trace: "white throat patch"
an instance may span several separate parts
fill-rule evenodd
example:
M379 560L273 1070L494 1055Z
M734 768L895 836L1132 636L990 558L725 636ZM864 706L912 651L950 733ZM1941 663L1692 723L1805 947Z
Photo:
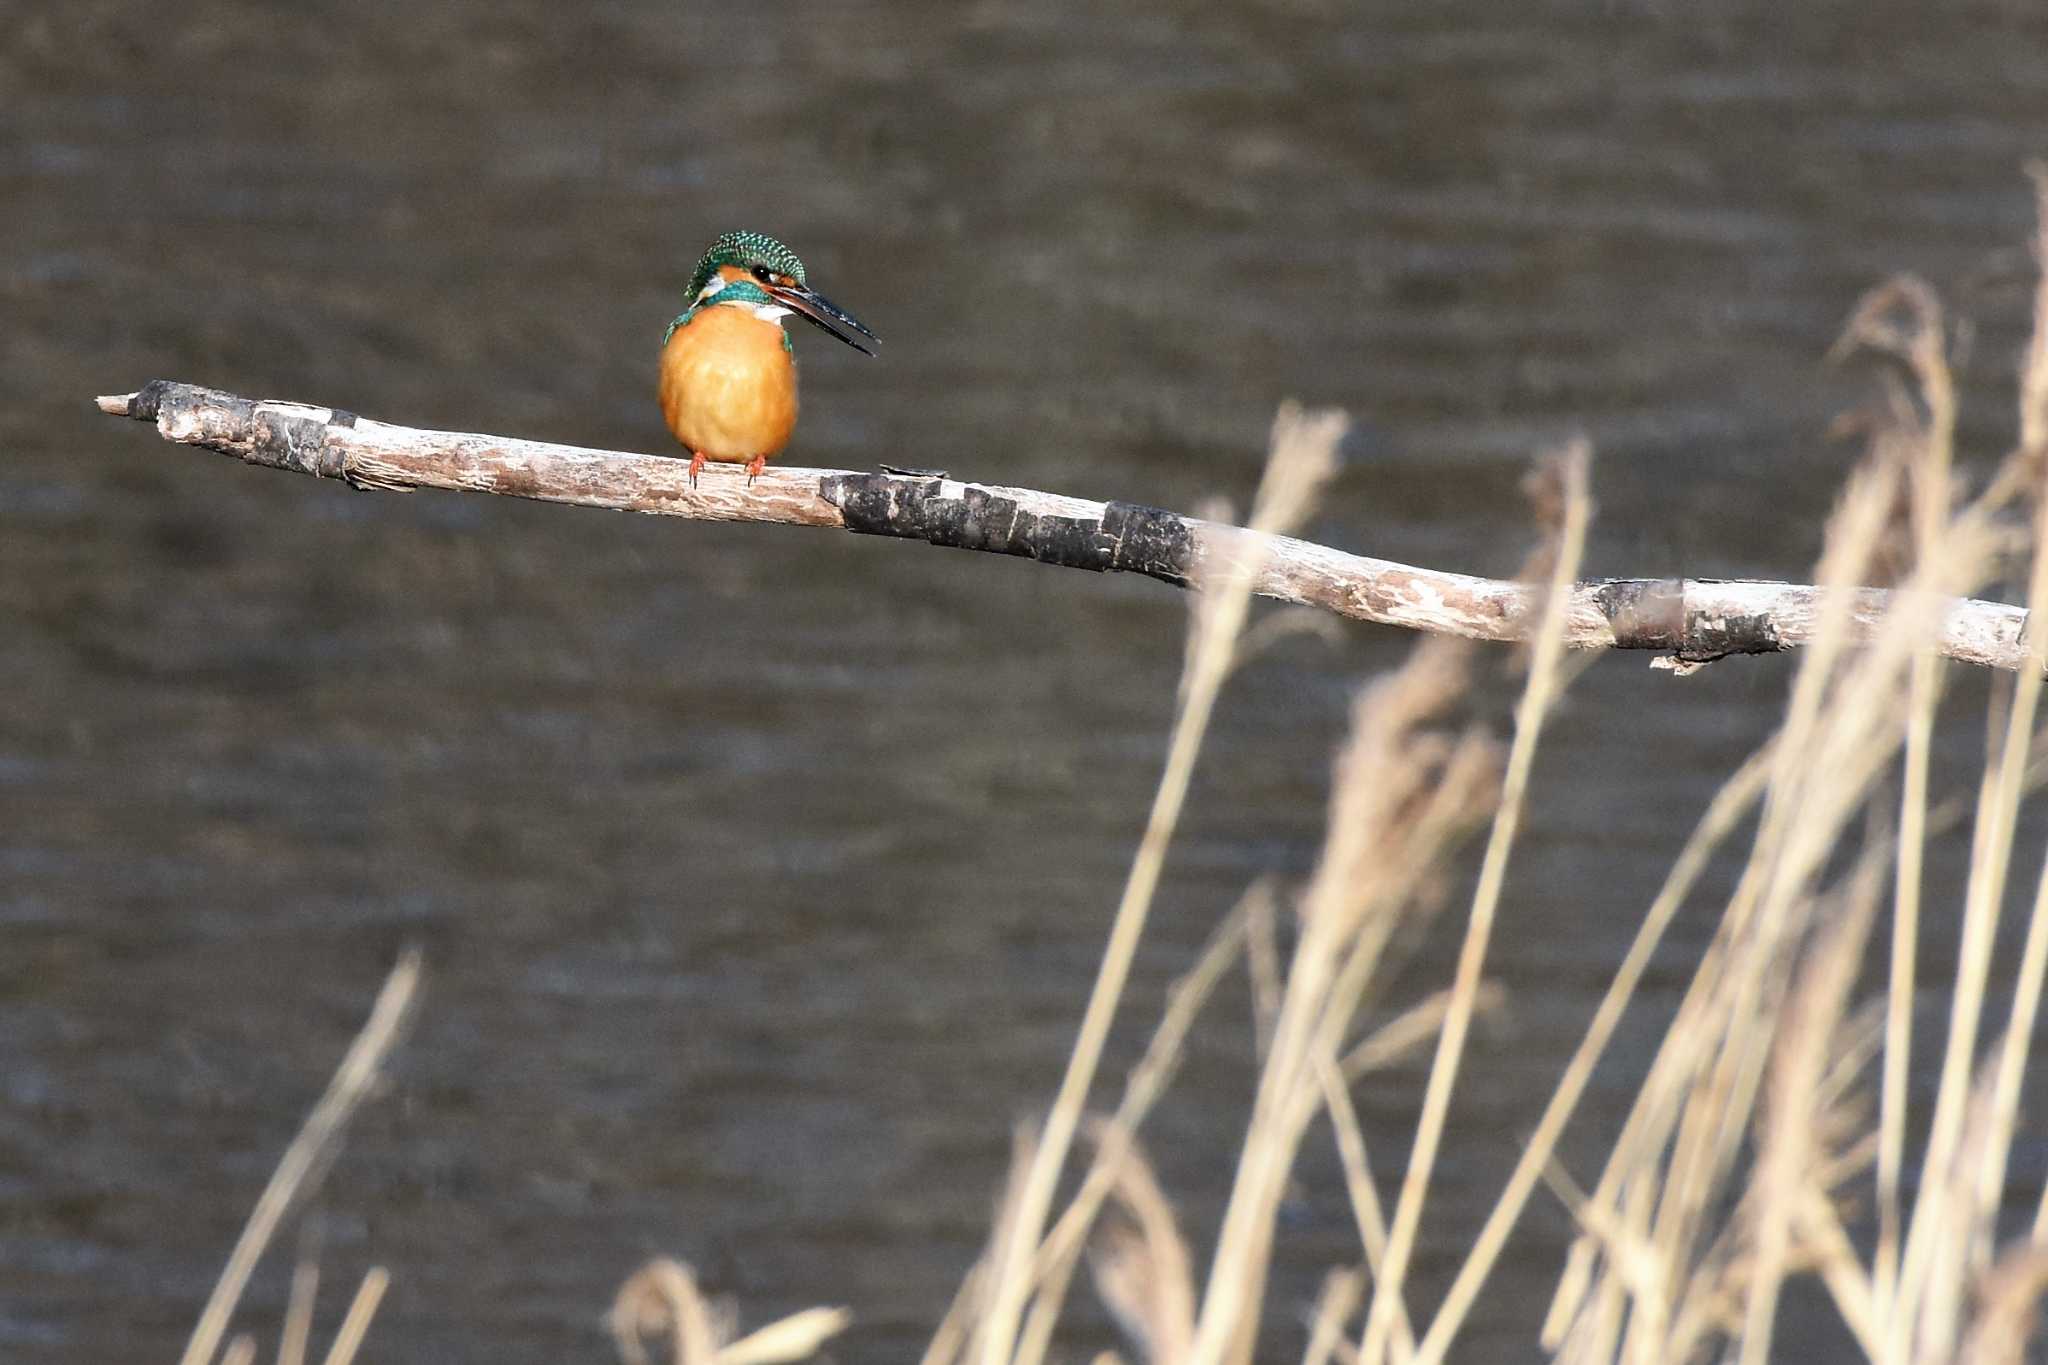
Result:
M771 303L744 303L737 299L724 306L742 307L761 320L775 322L791 314L792 309ZM729 280L715 274L700 291L696 299L696 304L701 305L716 301L715 296L726 290Z

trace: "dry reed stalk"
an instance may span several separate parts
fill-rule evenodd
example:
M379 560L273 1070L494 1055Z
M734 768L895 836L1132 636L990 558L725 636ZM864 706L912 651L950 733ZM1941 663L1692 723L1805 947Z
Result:
M1376 1282L1360 1353L1367 1365L1376 1365L1385 1358L1393 1315L1419 1227L1422 1208L1475 1004L1485 957L1504 882L1507 859L1516 837L1540 731L1561 686L1566 591L1577 573L1591 512L1587 467L1591 452L1581 443L1563 453L1554 466L1560 512L1545 607L1533 643L1527 684L1518 706L1501 797L1482 864L1453 981L1452 997L1425 1092L1409 1164L1389 1233L1386 1257Z
M1945 1188L1928 1238L1934 1249L1930 1261L1937 1268L1915 1286L1916 1297L1894 1314L1889 1327L1903 1319L1911 1329L1908 1347L1913 1362L1940 1365L1952 1360L1973 1282L1988 1266L1978 1264L1973 1253L1988 1242L1990 1231L1977 1204L1978 1176L1987 1158L1993 1129L1995 1075L1987 1068L1970 1088L1962 1129L1944 1169L1922 1168L1923 1185L1938 1184Z
M1753 756L1718 792L1667 876L1553 1092L1515 1167L1445 1297L1416 1355L1417 1365L1432 1365L1443 1358L1495 1263L1624 1014L1668 926L1689 895L1710 858L1759 799L1768 771L1769 749Z
M1899 1216L1898 1186L1903 1150L1924 849L1934 717L1945 677L1941 659L1930 651L1915 658L1908 704L1897 840L1886 1042L1882 1081L1877 1186L1879 1229L1874 1265L1876 1301L1890 1302L1898 1270ZM1837 355L1865 345L1890 352L1905 363L1924 395L1925 421L1911 411L1877 439L1903 441L1912 478L1915 555L1923 562L1933 555L1950 514L1956 396L1947 356L1946 329L1938 299L1924 283L1909 277L1893 282L1888 291L1912 310L1913 327L1896 341L1870 324L1890 300L1885 289L1866 296L1835 348Z
M2048 1289L2048 1249L2037 1241L2032 1245L2021 1245L2008 1252L1983 1279L1980 1310L1959 1357L1970 1365L2020 1365L2028 1342L2033 1338L2038 1302Z
M1193 969L1169 991L1169 1007L1142 1060L1133 1070L1117 1114L1100 1126L1097 1155L1079 1191L1041 1246L1031 1304L1015 1359L1022 1365L1042 1361L1061 1307L1072 1264L1135 1131L1167 1082L1193 1020L1241 941L1270 940L1270 930L1256 931L1251 926L1270 922L1271 890L1265 883L1257 883L1218 930ZM1346 1056L1345 1065L1361 1072L1368 1065L1385 1063L1432 1032L1447 1004L1434 996L1392 1020ZM1372 1199L1369 1180L1351 1185L1354 1198ZM1274 967L1268 989L1276 1004L1261 1017L1277 1011L1278 973ZM1404 1316L1397 1328L1404 1346L1413 1340ZM1498 996L1489 987L1481 992L1482 1004ZM1376 1218L1376 1208L1361 1207L1361 1218ZM1421 825L1433 831L1442 827L1442 821ZM1437 678L1437 669L1429 668L1422 677Z
M1989 973L1999 907L2003 897L2020 796L2025 754L2040 696L2040 677L2022 674L2016 682L2003 749L1983 788L1963 922L1956 990L1952 999L1947 1042L1926 1160L1930 1169L1945 1169L1960 1140L1966 1099L1972 1090L1977 1037ZM1946 1181L1925 1182L1908 1231L1898 1290L1900 1313L1891 1335L1894 1357L1902 1360L1912 1335L1911 1313L1933 1283L1935 1251L1950 1189ZM2048 553L2037 553L2030 601L2048 604ZM2037 663L2043 658L2043 636L2034 639Z
M1883 884L1877 860L1866 856L1845 889L1843 911L1824 916L1819 943L1808 953L1790 993L1782 1024L1775 1036L1769 1098L1750 1194L1754 1262L1748 1286L1742 1337L1742 1365L1761 1365L1768 1357L1781 1286L1794 1252L1795 1225L1810 1191L1826 1200L1831 1183L1813 1180L1813 1169L1821 1163L1826 1099L1822 1084L1858 971Z
M950 1365L961 1358L970 1340L974 1312L985 1296L986 1259L982 1258L972 1267L961 1283L920 1359L920 1365Z
M1439 991L1383 1024L1338 1059L1321 1050L1314 1059L1323 1102L1330 1118L1347 1192L1370 1274L1376 1278L1383 1272L1388 1237L1387 1222L1371 1172L1365 1136L1348 1088L1350 1082L1370 1071L1389 1065L1438 1034L1455 998L1453 991ZM1389 1350L1396 1361L1409 1361L1417 1350L1414 1329L1404 1303L1395 1299ZM1498 986L1482 981L1474 1003L1481 1012L1495 1008L1504 995ZM1347 1341L1341 1343L1346 1353L1357 1354Z
M1127 1079L1124 1095L1112 1117L1094 1126L1095 1154L1076 1194L1042 1242L1033 1272L1032 1296L1016 1353L1017 1365L1034 1365L1044 1359L1074 1270L1099 1210L1121 1177L1123 1164L1134 1147L1136 1133L1172 1077L1192 1025L1244 941L1248 924L1259 906L1270 902L1270 891L1257 883L1212 935L1193 968L1169 987L1167 1007L1144 1054Z
M1325 1365L1340 1348L1348 1345L1345 1339L1345 1325L1356 1311L1364 1293L1365 1276L1357 1271L1332 1270L1325 1278L1311 1326L1309 1341L1304 1353L1303 1365Z
M823 1344L849 1326L852 1317L844 1308L814 1308L796 1312L737 1339L737 1314L729 1305L713 1304L703 1296L690 1265L665 1257L648 1261L619 1287L609 1317L609 1325L622 1360L628 1365L651 1365L644 1340L651 1335L665 1335L670 1344L670 1365L784 1365L814 1356Z
M2017 1122L2019 1098L2042 995L2044 972L2048 972L2048 860L2044 860L2037 882L2016 977L2014 996L2003 1048L1999 1050L1996 1098L1998 1131L1994 1160L1983 1172L1980 1198L1988 1205L1994 1204L1997 1192L2003 1185L2007 1161ZM2048 1239L2037 1226L2029 1239L2036 1243L2048 1243Z
M1195 1317L1192 1260L1170 1206L1141 1151L1131 1143L1118 1167L1112 1197L1127 1220L1098 1225L1090 1250L1091 1266L1099 1295L1151 1365L1177 1365L1187 1357Z
M922 1357L923 1365L950 1365L954 1361L967 1359L978 1347L1001 1268L999 1256L1018 1239L1014 1227L1021 1210L1020 1199L1036 1157L1038 1135L1035 1126L1021 1121L1013 1129L1011 1161L996 1203L989 1239L983 1254L971 1268L956 1299L957 1319L951 1312Z
M1452 741L1429 724L1465 688L1463 650L1440 640L1419 646L1403 669L1365 689L1353 709L1352 734L1338 760L1326 845L1299 903L1300 934L1289 961L1253 1108L1199 1312L1191 1361L1241 1360L1248 1354L1260 1313L1275 1214L1305 1126L1324 1100L1323 1067L1333 1067L1395 923L1416 911L1454 840L1489 806L1498 770L1491 743L1472 733Z
M1657 1236L1666 1266L1686 1264L1686 1248L1705 1230L1699 1221L1717 1190L1732 1176L1745 1115L1753 1105L1767 1041L1781 1029L1792 993L1788 952L1812 922L1815 904L1808 890L1899 740L1893 720L1904 697L1900 670L1925 624L1907 618L1896 627L1896 645L1861 657L1843 679L1810 695L1828 698L1824 711L1810 711L1804 744L1788 742L1784 751L1801 754L1801 772L1779 772L1757 841L1758 857L1745 881L1757 897L1718 998L1726 1002L1705 1033L1717 1054L1701 1088L1690 1093L1666 1183ZM1660 1334L1654 1318L1631 1322L1632 1356L1651 1360L1683 1346ZM1845 545L1872 544L1879 485L1873 484L1858 517L1843 519ZM1988 534L1959 535L1960 546L1943 545L1942 552L1981 571L1995 545ZM1744 1336L1745 1352L1760 1351L1768 1333ZM1901 594L1902 608L1927 599L1925 590ZM1714 1276L1720 1268L1702 1259L1697 1275ZM1765 1245L1765 1279L1770 1278L1773 1247ZM1946 565L1936 559L1922 570L1936 576ZM1766 1325L1760 1315L1749 1320L1752 1329Z
M325 1365L351 1365L389 1284L389 1274L382 1266L374 1266L367 1271L349 1308L325 1359Z
M1132 1071L1117 1113L1095 1125L1096 1155L1078 1191L1042 1243L1033 1294L1017 1354L1019 1363L1043 1360L1065 1298L1067 1280L1103 1200L1109 1192L1139 1126L1168 1083L1193 1021L1237 950L1255 932L1251 926L1271 917L1272 893L1267 882L1256 883L1213 935L1194 967L1169 989L1167 1008L1143 1058ZM1342 1125L1339 1140L1351 1194L1362 1221L1368 1252L1375 1265L1384 1243L1384 1226L1364 1163L1363 1138L1341 1082L1326 1064L1326 1091L1335 1121ZM1443 992L1408 1009L1359 1044L1343 1061L1347 1076L1389 1063L1433 1033L1447 1004ZM1402 1346L1412 1345L1412 1334L1404 1317L1396 1326ZM1480 995L1483 1008L1497 1002L1499 991L1490 985ZM1272 987L1276 1000L1280 989L1276 967Z
M2003 1045L1994 1051L1997 1058L1993 1094L1992 1130L1979 1176L1976 1205L1983 1211L1981 1256L1976 1259L1989 1260L1991 1235L1995 1230L1996 1215L2017 1122L2020 1093L2042 994L2044 972L2048 972L2048 860L2044 862L2037 884L2015 981L2013 999ZM2037 547L2035 593L2048 593L2040 565L2048 562L2048 535ZM2032 1239L2037 1244L2045 1241L2038 1229ZM2048 596L2036 596L2033 600L2048 601Z
M1318 1078L1323 1088L1323 1101L1329 1113L1350 1202L1369 1271L1376 1278L1383 1273L1388 1239L1387 1221L1372 1177L1364 1134L1339 1064L1318 1056ZM1408 1360L1415 1350L1413 1328L1404 1304L1395 1300L1391 1349L1397 1359Z
M1918 325L1891 336L1919 386L1928 417L1901 403L1912 429L1874 443L1874 466L1858 475L1833 523L1820 582L1854 582L1881 541L1899 472L1913 475L1916 538L1914 574L1894 596L1895 619L1873 648L1850 655L1821 637L1796 679L1750 861L1653 1065L1598 1188L1579 1212L1591 1235L1575 1247L1544 1335L1568 1359L1611 1359L1618 1338L1622 1360L1690 1359L1711 1331L1731 1338L1746 1362L1766 1357L1779 1286L1790 1274L1817 1274L1867 1353L1891 1361L1949 1359L1971 1261L1985 1262L2048 945L2047 874L1995 1068L1971 1066L2019 796L2033 784L2035 714L2048 641L2032 641L1982 787L1944 1081L1913 1221L1900 1256L1894 1198L1904 1162L1904 1076L1918 911L1919 846L1946 814L1928 810L1924 763L1939 675L1926 663L1938 595L1986 580L2010 542L1999 515L2037 476L2027 458L2008 461L1983 497L1953 516L1947 512L1947 471L1954 421L1953 388L1940 353L1938 309L1909 289ZM1870 834L1856 895L1819 893L1826 863L1851 835L1858 810L1875 823L1877 785L1903 749L1907 778L1895 816L1897 880L1880 1120L1870 1139L1853 1139L1839 1113L1839 1091L1861 1066L1862 1033L1841 1028L1858 956L1850 947L1875 898L1875 857L1892 839ZM1857 1258L1828 1193L1877 1154L1881 1243L1867 1269ZM1744 1174L1744 1142L1761 1084L1774 1077L1758 1150ZM1739 1188L1748 1214L1717 1228L1712 1209ZM2048 601L2048 554L2036 555L2030 602ZM1823 1071L1827 1093L1800 1104Z
M1973 1063L1999 908L2003 901L2019 807L2041 693L2043 667L2048 664L2048 632L2033 632L2026 642L2030 667L2017 674L2000 749L1980 792L1977 831L1966 898L1957 980L1926 1159L1929 1170L1946 1169L1959 1138L1966 1095L1974 1089ZM1927 1336L1925 1325L1916 1332L1913 1321L1934 1281L1934 1247L1943 1239L1936 1229L1947 1213L1948 1181L1924 1181L1907 1234L1887 1355L1894 1361L1905 1361L1909 1341ZM2043 272L2034 331L2020 385L2023 450L2012 463L2038 467L2043 395L2048 393L2048 177L2035 176L2040 222L2034 246ZM2032 607L2048 604L2048 500L2035 488L2033 557L2027 600ZM2028 932L2034 980L2020 980L2014 1010L2025 1009L2030 1032L2045 944L2036 945L2037 935L2048 932L2038 914ZM2025 1046L2024 1036L2010 1039L2011 1076L1997 1084L2015 1107Z
M845 1329L851 1323L851 1314L845 1309L810 1308L787 1316L752 1332L722 1349L718 1357L718 1365L783 1365L815 1356L825 1342Z
M2048 457L2048 162L2030 162L2026 167L2036 195L2037 231L2032 246L2038 274L2034 307L2035 325L2021 369L2019 411L2021 452L2037 462Z
M1249 537L1219 538L1214 576L1196 602L1194 643L1171 736L1167 760L1075 1044L1032 1162L1017 1195L1017 1213L1006 1239L992 1249L988 1305L978 1324L974 1353L979 1365L1012 1365L1040 1235L1136 951L1216 699L1247 615L1262 553L1273 537L1297 526L1336 467L1336 450L1346 427L1336 413L1307 414L1288 403L1276 418L1268 464L1253 505Z
M1581 1245L1592 1248L1583 1259L1568 1262L1557 1298L1573 1305L1563 1321L1545 1324L1544 1345L1563 1362L1603 1362L1613 1360L1623 1321L1621 1295L1601 1292L1616 1280L1640 1303L1659 1297L1667 1277L1650 1269L1651 1253L1645 1241L1630 1230L1646 1222L1646 1211L1638 1206L1618 1211L1589 1197L1554 1157L1544 1165L1544 1179L1581 1229ZM1646 1198L1640 1186L1627 1188L1624 1196L1639 1205Z
M1669 1350L1680 1281L1713 1269L1692 1247L1703 1230L1700 1219L1730 1171L1788 983L1780 959L1808 922L1804 893L1893 746L1886 738L1917 633L1908 620L1889 643L1838 670L1841 651L1823 639L1805 663L1771 767L1771 788L1752 861L1666 1038L1592 1202L1622 1232L1614 1241L1640 1240L1668 1289L1644 1294L1639 1273L1631 1282L1610 1272L1589 1278L1591 1243L1580 1243L1545 1328L1545 1339L1556 1345L1604 1336L1604 1331L1572 1327L1586 1312L1609 1326L1620 1320L1623 1301L1633 1301L1623 1359L1659 1359ZM1881 530L1892 495L1883 469L1854 480L1835 523L1824 579L1853 576ZM1980 517L1963 560L1987 559L1995 540Z
M666 1332L672 1342L671 1360L677 1365L709 1365L716 1357L723 1325L699 1290L691 1267L666 1257L648 1262L623 1282L614 1299L609 1322L620 1355L627 1365L651 1365L643 1340L649 1333Z
M1814 1255L1816 1271L1861 1350L1868 1359L1877 1359L1882 1352L1881 1321L1869 1274L1865 1272L1838 1212L1835 1202L1810 1186L1803 1194L1798 1214L1798 1236Z
M1338 1071L1346 1082L1354 1082L1369 1072L1394 1065L1436 1035L1452 1002L1452 991L1445 989L1433 993L1384 1023L1351 1047L1338 1062ZM1505 992L1496 982L1482 981L1474 1002L1479 1013L1486 1013L1498 1008L1505 1001Z
M2048 163L2032 162L2027 168L2036 193L2037 232L2032 247L2037 268L2034 325L2021 373L2019 413L2021 448L2016 464L2030 465L2037 473L2048 464ZM2016 1104L2018 1072L2023 1066L2041 989L2043 920L2048 918L2048 866L2044 866L2029 924L2009 1036L2011 1078L2001 1080L2001 1104ZM2036 1245L2048 1243L2048 1186L2044 1188L2029 1239ZM2029 785L2036 779L2030 764ZM2037 528L2037 557L2041 533ZM2011 1143L2009 1130L2004 1145Z
M1877 1195L1879 1227L1874 1266L1877 1300L1890 1302L1898 1270L1900 1230L1899 1182L1903 1153L1912 1026L1912 1006L1917 978L1917 949L1933 721L1941 685L1940 661L1925 657L1915 662L1907 716L1905 760L1902 774L1888 998L1887 1037L1882 1076Z
M408 949L390 972L367 1020L344 1057L328 1087L285 1152L234 1246L183 1354L182 1365L209 1365L248 1279L289 1207L317 1189L334 1155L346 1125L381 1074L383 1065L398 1040L416 995L420 972L420 954Z
M281 1333L278 1360L280 1365L304 1365L310 1343L311 1325L319 1279L319 1270L316 1262L306 1258L294 1270L283 1329Z
M2021 460L2033 466L2037 472L2048 465L2048 162L2032 162L2027 168L2036 192L2037 234L2032 245L2038 274L2035 302L2035 324L2022 372L2020 408ZM2036 1244L2048 1243L2048 1187L2044 1187L2031 1230L2031 1241Z

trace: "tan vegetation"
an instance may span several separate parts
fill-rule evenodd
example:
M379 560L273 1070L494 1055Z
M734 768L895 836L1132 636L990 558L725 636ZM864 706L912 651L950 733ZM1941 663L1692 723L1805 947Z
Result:
M1924 842L1965 810L1930 806L1928 755L1944 666L1931 645L1941 602L2024 572L2030 605L2048 600L2041 489L2048 437L2048 283L2020 383L2022 442L1977 497L1954 506L1955 395L1939 301L1923 283L1901 279L1869 296L1841 346L1899 362L1864 462L1841 497L1815 581L1825 589L1890 578L1898 584L1882 629L1865 636L1840 608L1821 619L1774 737L1729 779L1674 865L1447 1294L1424 1319L1403 1289L1468 1025L1482 998L1484 957L1543 719L1566 679L1559 613L1548 613L1529 650L1527 679L1508 745L1442 726L1472 664L1464 646L1427 639L1404 668L1362 690L1336 771L1327 840L1317 869L1291 901L1296 947L1282 970L1271 942L1273 888L1257 887L1182 986L1117 1113L1104 1120L1078 1194L1043 1239L1044 1203L1073 1121L1022 1137L1020 1167L991 1243L926 1364L1035 1365L1046 1356L1081 1229L1094 1227L1097 1287L1141 1357L1155 1365L1234 1365L1254 1358L1280 1196L1310 1119L1327 1113L1343 1160L1363 1264L1329 1271L1305 1349L1306 1361L1433 1362L1445 1359L1538 1182L1547 1178L1583 1229L1561 1275L1542 1345L1563 1361L1768 1360L1782 1287L1796 1275L1818 1281L1871 1361L2018 1360L2047 1271L2048 1199L2028 1240L2002 1248L1996 1227L2048 946L2048 874L2038 883L2012 997L1989 1000L1990 950L2011 867L2019 799L2039 778L2035 724L2048 641L2029 640L2030 664L1998 699L1993 745L1973 807L1974 857L1961 906L1962 946L1927 1141L1907 1152L1906 1086ZM1225 955L1247 951L1263 1009L1261 1082L1205 1280L1140 1152L1135 1133ZM1387 998L1387 946L1400 929L1440 908L1445 860L1462 834L1492 821L1454 979L1422 1012L1381 1025L1412 1040L1418 1019L1436 1037L1434 1062L1392 1214L1383 1205L1348 1087L1379 1039L1357 1035ZM1558 1166L1555 1147L1673 915L1695 890L1707 860L1752 815L1756 822L1741 875L1603 1169L1585 1181ZM1588 514L1583 450L1551 460L1534 484L1547 542L1523 577L1556 588L1571 581ZM1196 742L1231 655L1214 641L1243 617L1228 587L1201 599L1173 753ZM1154 821L1133 872L1102 982L1118 988L1166 841ZM1894 910L1890 974L1874 995L1863 980L1864 949L1887 900ZM1299 430L1283 417L1268 483L1315 480L1287 473ZM1083 1089L1099 1039L1087 1027L1063 1098ZM1876 1206L1880 1234L1866 1251L1849 1236L1855 1208ZM1917 1171L1918 1196L1901 1205L1901 1172ZM2048 265L2048 184L2043 184L2041 256ZM1996 1008L2002 1026L1980 1047L1985 1011ZM1169 763L1165 807L1186 775Z

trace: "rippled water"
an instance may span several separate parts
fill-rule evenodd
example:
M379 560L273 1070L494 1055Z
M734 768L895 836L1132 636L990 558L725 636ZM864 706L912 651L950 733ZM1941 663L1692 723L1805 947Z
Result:
M91 411L89 397L164 375L423 424L665 451L651 392L653 349L702 244L733 225L777 232L887 341L876 363L805 329L805 464L945 466L960 475L1179 507L1250 491L1275 403L1294 395L1356 413L1350 463L1312 533L1346 548L1481 572L1510 570L1528 537L1516 485L1532 449L1577 430L1597 444L1594 573L1803 576L1850 448L1823 431L1870 383L1819 360L1860 291L1897 268L1925 273L1974 324L1964 439L1981 458L2010 441L2010 376L2026 313L2027 157L2048 154L2048 31L2034 6L1615 4L1228 7L456 5L0 5L0 1308L0 1355L44 1362L168 1357L265 1177L403 942L426 946L430 995L389 1099L367 1112L325 1198L324 1255L334 1285L381 1259L396 1277L373 1340L386 1360L604 1360L598 1314L644 1254L683 1254L754 1320L816 1302L857 1310L841 1360L900 1360L926 1337L980 1241L1013 1124L1051 1096L1158 767L1182 646L1185 603L1167 588L854 537L637 520L483 498L367 496L175 448ZM1596 664L1552 729L1495 956L1510 1002L1476 1037L1415 1270L1419 1304L1439 1293L1659 878L1712 789L1770 724L1789 662L1738 659L1681 685L1623 657ZM1305 870L1320 836L1328 761L1352 689L1407 648L1399 633L1359 626L1266 655L1227 696L1140 968L1119 1060L1214 920L1252 877ZM1207 1244L1249 1091L1244 1004L1223 1002L1151 1140L1192 1233ZM1357 1256L1325 1138L1312 1134L1270 1323L1283 1359L1322 1267ZM1540 1198L1462 1350L1473 1361L1525 1357L1569 1224ZM1566 1153L1585 1173L1708 927L1704 906L1680 930ZM1410 1067L1361 1096L1382 1171L1398 1170L1421 1083ZM1979 754L1978 680L1964 677L1942 743L1951 780ZM1787 1347L1832 1341L1827 1311L1794 1302ZM1421 944L1408 990L1445 979L1448 945ZM1937 901L1952 890L1962 837L1936 851ZM1084 1294L1074 1352L1109 1338ZM255 1285L257 1320L274 1324L281 1278ZM2038 1123L2013 1182L2039 1188Z

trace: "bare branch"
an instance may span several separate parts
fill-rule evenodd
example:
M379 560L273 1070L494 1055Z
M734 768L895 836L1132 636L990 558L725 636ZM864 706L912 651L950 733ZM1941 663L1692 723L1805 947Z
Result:
M1140 573L1180 587L1200 587L1253 532L1128 502L1101 502L927 475L771 467L750 486L736 469L714 468L692 488L684 462L670 458L384 424L341 410L248 398L160 379L134 393L99 398L102 411L153 422L166 440L208 448L253 463L390 491L430 488L479 492L701 520L764 522L834 528L1018 556L1074 568ZM1780 582L1685 579L1606 579L1575 583L1566 609L1565 644L1576 649L1650 649L1688 664L1809 644L1821 616L1824 589ZM1289 537L1266 536L1253 589L1260 595L1363 620L1474 640L1526 640L1541 610L1540 588L1353 555ZM2007 670L2025 666L2024 608L1959 598L1948 603L1937 638L1941 655ZM1854 589L1851 631L1867 641L1884 630L1890 594L1877 589Z

